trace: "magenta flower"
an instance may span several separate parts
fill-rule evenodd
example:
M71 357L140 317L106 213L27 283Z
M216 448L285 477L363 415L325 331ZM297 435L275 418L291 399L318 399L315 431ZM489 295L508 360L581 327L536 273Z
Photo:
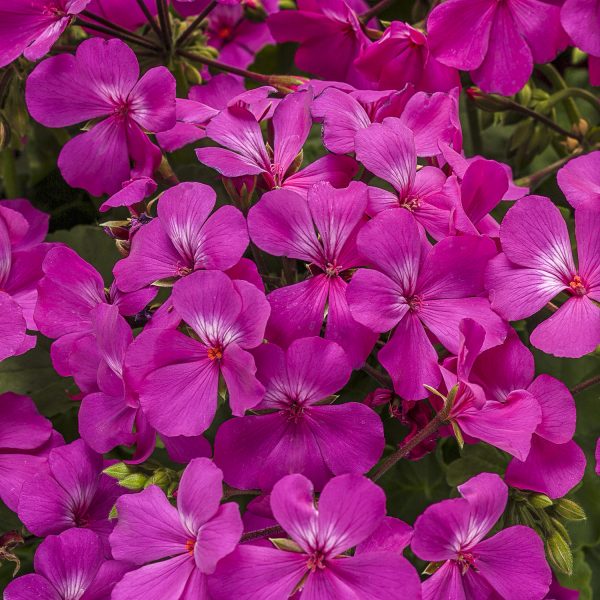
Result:
M140 493L121 497L117 502L118 522L110 538L113 556L118 559L131 562L141 567L128 573L116 586L111 596L112 600L150 600L181 599L208 600L207 580L222 559L234 550L242 533L243 527L237 504L233 502L220 504L222 496L222 473L209 459L201 458L191 461L183 473L177 493L177 508L173 507L159 487L151 486Z
M349 2L342 0L328 0L324 2L316 2L312 0L299 1L298 10L285 10L269 16L268 25L276 42L299 42L300 46L295 55L295 62L299 69L328 80L353 83L361 81L354 65L355 60L371 42L363 30L357 14Z
M443 377L448 390L457 385L456 394L448 419L458 427L468 440L481 440L502 449L523 462L531 451L532 436L542 421L542 410L536 397L524 388L506 389L501 396L494 394L487 396L487 380L473 382L472 369L479 356L492 356L499 346L490 349L480 355L480 351L485 338L485 332L481 326L471 319L464 319L460 324L461 339L458 356L445 362L445 367L453 367L453 373L443 369ZM500 367L496 363L495 370Z
M573 208L578 209L600 212L600 150L574 158L557 172L557 181L562 191Z
M560 23L560 7L540 0L509 0L505 3L494 0L450 0L438 6L430 13L427 23L429 46L434 57L447 66L470 72L474 82L485 91L511 95L519 91L531 76L534 63L544 63L550 61L568 44Z
M119 289L126 292L138 290L159 280L183 277L198 269L211 269L226 270L234 266L241 258L248 244L248 234L245 220L241 212L233 206L224 206L210 214L215 205L216 194L209 186L199 183L190 182L179 184L163 193L158 203L158 217L139 229L132 240L130 253L127 258L118 262L114 269L116 283Z
M268 297L272 310L267 329L267 339L286 348L292 340L302 337L319 335L326 313L327 317L325 337L338 343L347 353L352 367L356 368L363 364L378 336L352 318L346 299L346 289L353 270L363 263L356 249L356 236L363 223L367 201L366 186L358 182L351 183L347 188L336 190L329 183L321 182L309 190L307 199L288 190L278 190L265 194L249 212L248 223L252 239L257 246L273 255L299 259L308 263L311 276L299 283L274 290Z
M0 207L5 207L20 214L27 223L26 233L22 233L23 224L20 224L18 228L20 232L16 240L14 237L11 239L14 249L19 250L27 249L43 242L47 236L50 216L46 213L37 209L26 199L9 199L5 200L0 200ZM2 211L0 208L0 215Z
M152 178L143 176L123 182L121 189L107 199L99 208L99 212L105 212L112 208L123 206L130 207L137 204L153 194L157 188L157 184Z
M35 346L36 336L27 335L26 330L37 330L33 315L38 296L36 286L42 275L42 262L49 246L38 242L45 237L46 229L42 226L41 231L35 229L39 227L34 213L30 214L34 220L32 226L18 209L25 205L13 203L20 201L3 201L0 205L0 340L0 361L11 356L23 354Z
M2 416L0 423L0 499L12 510L16 512L23 483L42 471L47 470L47 454L53 447L64 443L60 435L53 431L51 422L40 414L30 397L17 395L9 392L0 394L0 412Z
M172 329L153 329L142 332L131 346L126 362L130 366L128 380L132 388L138 393L141 406L149 422L157 431L168 436L192 436L201 434L209 427L215 415L219 378L222 374L228 389L230 407L234 415L240 415L260 402L265 390L255 376L256 368L254 359L248 350L261 344L270 310L264 294L251 284L240 280L233 281L221 271L198 271L175 284L172 295L174 309L193 331L196 337L192 338ZM171 401L165 405L164 398L167 389Z
M131 567L129 563L105 559L101 539L90 530L73 529L64 532L57 536L51 535L42 542L36 552L34 559L35 574L28 574L20 577L9 583L4 592L4 600L81 600L107 600L114 586Z
M253 113L241 106L231 106L212 119L206 129L207 136L226 148L202 148L195 151L199 161L216 170L225 177L237 177L245 175L261 175L265 188L270 189L282 187L305 194L312 185L319 181L328 181L335 187L345 187L357 171L357 164L351 157L326 155L298 172L288 172L300 152L309 134L311 125L310 106L312 99L312 89L289 94L279 104L274 112L272 121L274 136L271 152L265 145L259 123Z
M367 212L372 216L389 209L400 208L408 210L433 238L438 240L448 236L453 229L453 219L458 207L457 197L453 188L446 187L446 176L438 167L426 166L417 171L417 157L413 133L401 123L400 119L388 117L381 123L375 123L359 131L355 137L356 157L370 172L392 185L396 192L374 187L368 187L369 200Z
M511 330L504 343L473 357L472 367L469 374L469 380L482 388L489 402L508 405L512 396L531 396L541 407L541 419L535 428L530 449L524 458L504 447L515 457L508 466L505 479L512 486L544 493L552 498L562 497L582 479L586 462L583 452L572 439L575 432L576 410L572 395L562 382L546 374L535 377L534 357L522 343L515 331ZM518 414L513 414L513 420L499 416L495 423L490 421L491 431L495 427L498 440L502 437L506 426L523 427L529 413L524 406Z
M74 16L83 11L90 0L49 0L45 1L17 0L0 0L0 68L5 66L14 61L22 54L29 60L34 61L46 55L70 23Z
M117 305L121 314L128 316L138 313L150 302L156 293L156 288L143 289L132 293L121 293L114 285L106 292L102 278L98 272L72 250L63 246L56 246L48 252L42 266L44 274L38 285L39 298L35 308L34 319L41 332L48 337L56 339L52 346L51 353L53 364L58 373L67 377L74 372L69 363L69 357L76 341L92 331L91 311L100 304L107 303Z
M58 165L65 180L73 187L81 187L94 196L117 192L124 181L141 176L151 177L161 161L161 152L149 139L145 131L157 132L172 128L175 124L175 79L164 66L151 69L140 78L137 58L132 50L120 40L102 40L97 38L84 41L78 47L75 55L63 54L49 58L36 67L27 79L26 98L28 109L34 119L48 127L63 127L94 119L99 120L90 130L73 138L62 148L58 161Z
M362 228L357 237L358 250L375 269L359 269L354 275L348 287L347 298L352 316L360 323L378 332L384 332L395 328L392 337L379 352L378 359L392 377L397 393L407 399L419 399L427 396L423 383L436 387L440 379L436 351L425 329L453 354L459 351L459 322L466 317L472 318L482 325L486 331L485 348L499 343L506 335L506 327L501 318L492 311L488 300L483 295L483 276L486 265L496 252L493 242L485 237L467 236L445 238L433 247L424 239L413 216L405 210L387 210L380 214Z
M489 291L492 307L508 320L519 320L536 313L557 295L565 292L568 298L553 315L535 328L530 337L531 344L545 352L559 356L576 358L593 351L600 342L600 308L593 302L600 300L600 239L598 235L600 228L600 211L584 211L580 209L575 212L576 235L579 267L575 267L567 228L559 210L549 199L539 196L530 196L520 200L508 211L501 225L500 236L503 253L490 262L486 275L486 286Z
M595 57L600 57L600 32L598 28L598 16L600 13L600 3L596 0L566 0L562 6L560 14L561 23L566 32L577 47Z
M114 525L108 518L115 501L127 490L119 486L116 480L103 474L104 462L101 455L95 453L81 440L76 440L70 444L52 449L48 457L49 472L43 471L23 484L18 506L18 514L20 519L31 532L41 537L62 532L72 528L83 528L92 530L100 536L106 556L110 556L108 537Z
M456 94L415 92L411 85L398 92L344 91L335 87L328 87L315 98L311 109L313 117L323 124L323 143L329 151L338 154L355 152L355 138L360 131L369 127L371 123L380 123L388 117L398 117L402 125L411 130L415 139L415 149L418 156L432 156L440 154L440 145L452 143L455 138L460 135L460 125L458 119L458 106Z
M457 71L440 63L430 54L426 36L419 30L404 22L393 21L385 31L382 37L365 49L354 63L357 69L380 90L402 89L406 84L411 84L420 90L431 92L449 92L452 88L461 87Z
M266 388L264 399L254 409L262 414L228 420L220 426L215 441L215 461L223 470L226 482L235 487L269 489L283 476L292 473L300 473L307 476L319 490L334 475L345 473L364 474L376 463L383 451L384 443L382 423L378 415L369 407L355 402L333 405L325 402L348 382L352 370L344 352L336 343L316 337L295 340L285 352L272 344L259 346L253 353L257 362L258 371L257 376Z
M400 553L385 550L356 552L354 556L346 556L344 552L364 542L383 524L385 517L385 493L372 482L361 476L348 474L334 478L325 486L315 507L312 483L303 475L295 474L284 477L273 488L270 501L275 518L291 538L292 552L254 545L241 545L219 564L214 578L209 583L211 595L216 600L267 600L292 596L295 590L302 589L300 598L360 598L366 600L391 600L400 597L410 600L420 600L420 583L416 571Z
M543 600L551 582L551 571L546 562L543 543L534 530L524 526L514 526L503 530L488 539L484 538L503 514L508 499L508 488L497 474L481 473L457 488L463 497L443 501L429 507L416 521L411 546L414 553L423 560L444 563L423 585L423 597L429 600L446 600L450 598L500 598L508 600Z

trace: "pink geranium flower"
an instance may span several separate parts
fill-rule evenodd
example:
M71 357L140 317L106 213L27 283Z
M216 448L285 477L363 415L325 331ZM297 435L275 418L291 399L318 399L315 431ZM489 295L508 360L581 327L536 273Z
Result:
M34 562L35 573L22 576L9 583L4 592L5 600L75 600L81 598L85 600L107 600L113 587L131 567L130 563L123 561L105 560L101 539L91 531L83 529L70 529L57 536L48 536L40 545L35 553Z
M22 54L29 60L35 61L47 54L75 16L85 9L90 0L49 0L45 1L37 0L0 0L0 69L15 60Z
M416 521L411 547L415 554L423 560L442 563L438 569L423 585L423 597L429 600L443 600L458 598L482 598L495 597L507 600L543 600L551 582L551 571L545 559L543 542L534 530L524 526L514 526L503 530L491 537L484 539L503 513L508 499L508 487L497 474L481 473L457 488L463 497L443 501L429 507Z
M329 404L328 399L342 388L349 380L351 368L343 351L336 343L316 337L295 340L285 352L272 344L259 346L253 353L257 362L257 376L265 387L265 398L253 409L265 414L247 416L227 421L220 426L215 441L215 461L223 469L226 482L236 487L269 489L283 476L292 473L305 474L320 490L331 476L349 472L363 474L375 464L383 451L384 441L381 420L373 410L362 404L353 402L336 405Z
M508 320L519 320L536 313L557 295L565 292L568 298L553 315L535 328L530 337L531 344L545 352L559 356L576 358L593 351L600 342L600 308L594 301L600 301L600 211L575 210L575 231L578 248L578 268L575 267L568 231L559 209L547 198L539 196L529 196L518 201L507 213L501 225L500 236L503 252L491 262L486 274L486 286L489 291L492 307Z
M534 63L543 63L551 61L561 49L568 44L560 23L560 6L540 0L509 0L505 2L494 0L450 0L437 6L430 14L427 21L429 46L434 57L447 66L470 72L474 82L485 91L511 95L519 91L531 76Z
M26 95L27 107L33 118L47 127L63 127L91 120L97 120L90 130L73 138L62 149L57 163L68 185L83 188L94 196L118 191L124 181L140 176L151 177L161 160L160 150L150 141L146 133L168 130L175 125L175 79L165 67L152 68L140 78L138 61L134 52L120 40L89 39L80 44L75 55L63 54L48 59L36 67L27 80Z
M557 176L558 185L573 208L600 212L600 151L596 151L574 158L558 171Z
M200 183L188 182L174 186L162 194L158 203L157 217L139 229L133 237L129 256L117 263L114 269L116 283L119 289L126 292L138 290L160 280L181 278L198 269L211 269L226 270L238 263L248 244L248 234L245 220L241 212L233 206L223 206L211 214L216 201L216 193L208 186Z
M296 338L319 335L327 309L326 338L337 342L348 354L352 367L360 367L376 342L377 335L352 319L346 299L346 289L353 269L363 264L356 247L356 236L365 220L364 215L367 203L366 185L354 181L345 189L335 190L329 183L323 182L314 186L309 190L307 199L288 190L278 190L265 194L249 213L248 222L252 238L258 247L273 255L299 259L308 263L311 276L299 283L274 290L267 296L273 310L266 330L268 339L284 347Z
M375 269L360 269L353 275L346 294L351 313L358 322L378 332L394 330L392 337L379 352L378 359L392 377L397 393L407 399L419 399L427 396L423 383L436 387L440 379L437 353L425 329L455 355L459 349L459 322L466 317L473 318L486 329L485 348L501 342L506 334L506 326L498 315L492 311L483 290L483 273L490 259L497 254L491 239L469 235L445 238L432 247L423 236L413 216L406 210L386 210L364 226L357 236L358 251Z
M206 135L226 148L202 148L195 151L199 161L213 168L226 177L237 177L245 175L260 175L265 188L270 189L282 187L305 194L311 185L319 181L328 181L337 188L348 184L358 169L356 163L351 157L326 155L298 172L289 171L308 137L312 122L309 108L313 97L312 90L304 90L286 96L275 109L272 121L274 136L271 150L266 147L258 120L252 112L242 106L231 106L212 119L206 129Z
M208 580L221 560L235 549L242 532L243 527L237 503L232 502L220 504L223 492L221 471L207 458L193 459L183 473L177 493L177 507L172 506L163 492L157 486L151 486L139 493L121 497L117 502L118 522L110 538L114 558L133 563L139 567L126 575L116 586L111 596L112 600L164 600L168 598L206 600L210 598L207 587Z
M201 434L211 425L216 409L219 380L221 374L226 382L232 414L240 415L257 404L262 398L265 389L255 376L256 370L254 359L248 350L261 344L270 309L264 294L248 282L239 280L233 281L221 271L198 271L175 283L172 294L173 309L193 330L195 337L189 337L173 329L153 329L142 332L131 346L126 361L129 365L138 364L138 368L129 367L129 383L139 396L140 404L151 425L166 436L192 436ZM172 399L165 405L164 396L166 389Z
M214 580L208 582L214 600L265 600L291 597L297 589L301 590L300 598L359 598L363 600L391 600L401 597L407 600L421 599L420 581L414 567L397 552L392 552L376 543L360 548L385 522L385 493L373 483L360 475L343 475L334 478L325 486L316 505L313 495L314 491L311 482L302 475L294 474L283 478L274 487L270 497L271 507L276 520L290 536L290 551L253 545L241 545L218 565ZM358 546L354 556L345 555L345 551Z

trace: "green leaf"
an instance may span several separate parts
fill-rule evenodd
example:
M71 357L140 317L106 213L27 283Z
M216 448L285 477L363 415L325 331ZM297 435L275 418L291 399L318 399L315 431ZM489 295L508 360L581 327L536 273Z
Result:
M493 447L483 443L472 445L466 445L461 452L461 457L448 465L446 472L446 480L449 486L456 486L463 483L472 477L482 472L489 472L503 474L509 459L507 455Z

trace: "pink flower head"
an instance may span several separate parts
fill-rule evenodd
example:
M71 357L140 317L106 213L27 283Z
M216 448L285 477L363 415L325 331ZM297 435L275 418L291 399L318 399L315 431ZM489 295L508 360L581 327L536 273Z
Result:
M261 175L264 185L268 189L283 187L305 194L311 185L319 181L328 181L337 188L348 184L356 172L357 166L354 160L349 157L327 155L294 174L289 171L309 135L311 125L310 106L313 96L312 90L304 90L286 96L275 109L272 121L274 136L271 150L266 147L259 124L254 114L242 106L231 106L212 119L206 129L206 135L226 148L202 148L195 151L199 161L216 170L225 177L237 177L245 175Z
M355 60L371 42L363 31L357 14L349 2L342 0L328 0L322 3L315 0L301 0L298 4L298 10L285 10L269 16L268 25L276 42L297 42L301 44L295 55L295 62L299 69L329 80L353 83L361 80L354 66Z
M251 237L258 247L273 255L299 259L308 263L311 276L299 283L277 289L267 296L273 310L266 330L268 339L284 347L296 338L320 334L327 306L327 321L325 337L337 342L347 352L352 368L360 367L374 345L378 335L353 320L346 299L346 289L353 270L362 264L356 248L356 235L363 223L367 200L366 185L355 181L344 189L334 189L329 183L321 182L309 190L307 199L288 190L278 190L265 194L249 213L248 220Z
M367 212L373 216L385 210L397 208L402 208L412 213L417 221L436 239L442 239L450 234L454 215L458 208L456 195L453 189L446 186L446 176L438 167L426 166L417 171L417 158L414 135L398 118L388 117L381 123L375 123L357 133L355 141L357 159L374 175L390 183L396 191L394 192L375 187L369 187L369 202Z
M533 394L524 389L506 390L500 398L495 395L488 397L483 387L486 382L473 383L472 370L474 363L478 358L486 334L481 326L471 319L464 319L460 324L461 341L457 358L446 361L445 366L453 365L455 373L442 369L447 390L457 385L456 395L448 419L458 426L462 433L470 439L481 440L497 447L522 460L526 460L531 448L532 436L542 421L542 412L539 402ZM499 346L486 350L491 356Z
M313 117L323 124L323 143L329 151L338 154L354 153L357 134L373 123L380 123L388 117L398 117L402 125L411 130L414 136L415 151L418 156L432 156L440 154L440 144L451 144L460 131L456 93L438 93L430 94L423 92L414 93L413 86L406 86L403 90L395 92L353 91L343 90L333 86L325 88L315 99L311 109Z
M47 454L52 447L64 443L60 435L53 431L51 422L40 414L32 400L28 397L17 395L10 392L0 394L0 413L2 417L0 421L0 499L12 510L16 512L21 491L24 482L47 469Z
M508 95L516 94L530 78L534 63L543 63L551 61L561 49L566 46L567 40L560 23L560 6L540 0L508 0L502 3L495 0L449 0L438 6L430 13L427 23L429 46L434 57L447 66L470 72L474 82L485 91Z
M248 234L245 220L241 212L233 206L223 206L210 215L216 201L216 194L209 186L199 183L190 182L179 184L163 193L158 203L158 217L139 229L132 240L130 255L115 265L114 271L117 287L126 292L138 290L159 280L183 277L198 269L211 269L226 270L234 266L241 258L248 244Z
M141 333L132 345L126 359L127 378L131 386L139 395L140 404L151 425L161 433L170 436L197 436L209 427L215 414L220 374L227 385L230 406L234 415L240 415L260 402L265 390L255 376L256 368L254 359L248 350L261 344L270 310L265 295L249 282L239 280L233 281L221 271L198 271L176 283L172 295L174 309L193 331L196 338L189 337L175 330L152 329ZM169 404L164 402L166 392L170 398Z
M349 380L351 368L343 351L336 343L316 337L295 340L285 352L272 344L259 346L253 353L257 362L257 376L266 388L264 399L254 409L262 414L243 417L227 421L220 426L215 441L215 462L223 469L226 482L236 487L269 489L283 476L292 473L300 473L307 476L319 490L332 476L350 472L360 474L367 472L376 462L383 451L384 441L381 420L373 410L362 404L351 402L338 405L331 405L327 399L340 390Z
M411 547L416 555L426 561L443 562L442 566L423 584L424 599L433 600L445 600L449 598L467 598L496 597L508 600L541 600L545 595L551 582L551 571L545 559L543 543L534 530L524 526L517 526L506 528L490 538L484 539L503 513L508 499L508 487L497 474L481 473L457 488L463 497L443 501L429 507L416 521Z
M21 198L19 199L12 199L0 200L0 207L5 207L20 214L27 223L26 231L21 223L19 226L20 232L18 236L10 238L14 249L19 250L30 248L44 241L48 233L48 229L50 216L46 213L36 208L26 199ZM4 213L5 217L8 214ZM0 208L0 215L2 211Z
M105 212L112 208L123 206L132 207L141 202L146 198L152 195L157 190L157 184L152 178L143 176L123 182L122 188L105 201L99 208L99 212ZM129 210L133 214L137 214L134 208Z
M487 398L486 407L496 403L496 419L483 418L488 434L487 441L507 451L515 457L508 466L505 479L512 486L544 493L553 499L564 496L582 479L586 462L583 452L572 439L575 432L576 410L572 395L562 382L546 374L535 377L533 354L523 345L516 333L511 329L504 343L478 354L472 354L470 361L472 365L467 377L474 386L480 386ZM508 431L524 431L534 420L535 410L531 404L532 398L541 408L541 417L534 429L529 449L529 437L521 438L525 443L520 450L515 443L519 438L515 435L507 435ZM480 414L471 416L471 424L477 424L476 419L481 418Z
M57 536L53 535L46 538L37 549L34 559L35 573L22 576L9 583L4 592L4 600L30 600L34 598L41 600L107 600L113 587L131 567L128 562L105 560L101 539L93 531L82 529L70 529Z
M559 209L546 197L530 196L520 200L508 211L501 225L500 236L503 253L490 262L486 275L486 286L489 291L492 307L508 320L523 319L539 311L558 294L566 293L567 299L553 315L535 328L530 337L531 344L545 352L559 356L576 358L593 351L600 342L600 309L594 301L600 301L600 211L575 210L575 228L578 250L578 268L575 267L567 228Z
M222 496L222 473L209 459L199 458L191 461L183 473L177 493L177 507L172 506L163 492L157 486L151 486L139 493L121 497L117 502L118 522L110 538L113 556L118 559L131 562L140 567L126 575L116 586L111 596L112 600L163 600L167 598L209 600L207 581L221 560L234 550L242 533L243 527L237 504L233 502L220 504Z
M153 288L140 290L132 293L122 293L113 285L106 291L101 275L90 265L69 248L57 245L48 252L42 266L44 274L38 285L39 298L35 309L34 318L42 333L48 337L57 339L52 346L52 358L54 367L63 377L73 374L69 361L69 357L77 340L92 331L91 311L100 304L106 303L118 305L120 313L127 316L134 315L143 309L152 299L157 291Z
M47 127L63 127L90 120L97 120L90 130L73 138L62 148L58 161L58 165L65 180L73 187L81 187L93 195L117 193L124 181L141 176L151 177L161 160L160 150L149 140L146 131L157 132L172 128L175 124L175 79L165 67L152 68L140 78L138 61L134 52L120 40L102 40L97 38L84 41L78 47L75 55L63 54L49 58L36 67L27 80L26 93L27 106L33 118Z
M562 191L573 208L578 209L600 212L600 150L572 159L557 172L557 181Z
M22 54L29 60L34 61L46 55L70 23L74 16L83 11L90 0L0 0L0 68L5 66L14 61Z
M19 500L18 509L19 518L34 535L43 537L73 528L89 528L101 537L106 556L110 556L107 537L114 527L109 518L109 514L117 498L127 491L116 480L103 474L104 462L101 455L95 453L81 440L77 440L71 444L55 448L50 451L48 458L49 472L43 471L24 483Z
M461 87L457 71L440 63L430 55L426 35L405 22L393 21L385 31L382 37L365 49L354 63L363 76L374 83L376 88L382 90L401 89L407 84L411 84L420 90L431 92L447 92L456 87Z
M37 219L33 207L22 204L28 201L3 201L0 205L0 340L0 361L11 356L23 354L35 346L36 336L27 335L26 330L37 330L33 315L38 296L36 286L42 275L42 263L50 245L38 243L45 237L47 230ZM24 214L29 214L34 221L29 222ZM21 213L20 208L24 209L25 213Z
M424 239L413 216L406 210L386 210L363 227L357 238L358 251L375 269L359 269L354 275L348 287L347 298L352 316L359 322L375 331L384 332L395 328L393 335L378 355L378 359L392 377L397 393L407 399L419 399L427 396L423 383L435 387L440 379L437 353L425 329L450 351L456 354L459 349L459 322L466 317L473 318L486 329L485 349L498 343L506 336L506 327L501 318L493 312L487 299L483 295L483 276L486 265L496 252L493 242L487 238L468 235L443 239L433 247Z
M583 51L595 57L600 57L600 32L598 26L598 16L600 13L600 2L597 0L566 0L562 6L560 16L562 25L574 44Z
M293 552L254 545L241 545L218 566L214 579L208 583L214 600L264 600L291 597L296 590L301 589L300 598L358 598L366 600L390 600L400 597L410 600L419 600L421 596L419 579L415 570L400 553L376 542L371 545L364 544L385 522L385 495L381 489L362 476L346 474L334 478L325 486L316 506L311 482L303 475L293 474L283 478L275 485L271 494L271 508L276 519L292 540L290 544L296 547ZM343 554L352 547L358 547L353 557ZM397 540L399 546L405 538L402 534Z

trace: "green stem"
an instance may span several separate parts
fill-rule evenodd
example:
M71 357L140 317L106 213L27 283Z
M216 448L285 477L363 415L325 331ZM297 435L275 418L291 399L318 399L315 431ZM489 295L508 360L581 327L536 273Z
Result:
M393 389L393 384L391 379L387 374L383 373L371 366L366 363L360 368L380 385L385 388Z
M360 15L360 20L362 23L366 23L372 18L392 5L393 5L396 0L381 0L379 2Z
M560 159L557 161L527 176L518 179L514 182L516 185L534 188L548 176L554 173L571 159L574 157L570 155Z
M181 56L190 60L222 71L231 73L265 84L269 84L269 76L228 65L201 55L180 49L176 52Z
M259 530L248 532L242 535L240 541L241 543L249 541L268 537L272 537L285 535L285 531L278 525Z
M110 36L118 38L124 41L144 47L154 51L160 50L160 48L152 43L145 40L135 35L125 34L116 30L83 20L83 19L78 18L75 23L82 27L110 35Z
M182 46L184 43L201 24L204 20L212 11L217 5L216 0L212 0L204 9L194 20L183 32L176 41L175 46L176 48Z
M96 22L110 30L114 32L119 34L133 38L141 42L150 43L141 36L127 29L104 18L94 14L88 11L83 11L80 13L80 17L85 17L85 18Z
M535 68L546 77L553 87L557 90L561 90L568 89L568 85L559 72L550 62L546 64L538 65ZM564 105L570 120L573 125L578 125L582 117L582 116L573 98L569 97L564 99Z
M576 385L570 390L573 395L579 394L587 389L600 383L600 374L593 377Z
M558 91L549 97L546 103L549 107L553 106L557 103L563 101L567 98L577 97L585 101L589 104L600 114L600 100L592 93L586 90L579 88L569 88ZM570 137L573 137L572 133Z
M2 179L5 197L9 199L14 198L18 198L21 194L16 169L16 165L14 153L12 149L8 148L2 154Z
M140 9L144 14L150 26L157 36L159 40L162 39L162 35L161 31L146 5L144 0L136 0L138 5Z
M475 105L472 102L466 101L466 109L473 150L473 154L483 154L483 144L481 134L479 114Z
M157 0L157 4L158 14L160 25L160 29L162 34L162 38L166 49L170 52L172 48L172 32L168 8L165 0Z

